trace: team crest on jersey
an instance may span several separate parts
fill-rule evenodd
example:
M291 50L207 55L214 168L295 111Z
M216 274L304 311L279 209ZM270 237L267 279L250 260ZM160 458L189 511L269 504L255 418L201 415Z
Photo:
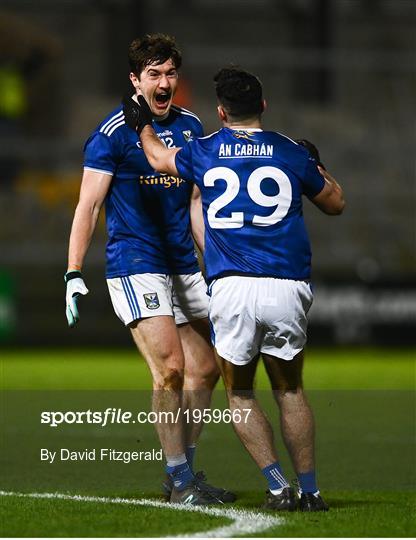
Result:
M183 131L182 131L184 138L186 142L189 142L193 140L193 135L191 131L192 130L185 130Z
M239 139L253 140L254 138L254 134L246 131L240 130L236 130L235 132L234 130L233 136Z
M146 306L147 308L152 310L160 307L160 304L159 299L157 293L144 293L143 296L145 300Z

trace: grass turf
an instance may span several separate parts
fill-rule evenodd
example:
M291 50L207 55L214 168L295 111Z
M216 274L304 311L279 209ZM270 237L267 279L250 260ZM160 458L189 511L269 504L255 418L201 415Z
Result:
M202 514L184 513L179 520L178 511L166 509L129 505L99 503L67 500L41 499L35 499L7 496L2 499L2 512L5 525L2 536L19 537L123 537L150 536L154 537L190 534L214 528L229 523L227 519ZM25 516L24 520L15 518Z
M414 525L415 498L414 421L414 360L412 351L365 350L325 351L311 350L305 366L305 386L315 391L310 392L318 423L318 464L325 497L332 509L328 514L287 514L283 525L263 531L259 536L276 537L387 537L412 537L416 532ZM96 495L156 498L162 474L160 462L146 465L103 464L95 469L78 463L67 463L58 468L39 462L38 450L41 445L56 445L85 448L87 440L95 437L96 446L125 445L132 439L132 432L109 431L105 433L76 431L72 425L59 431L39 425L38 408L60 403L56 410L71 410L71 403L82 404L90 399L97 405L106 403L108 398L124 400L127 408L133 403L143 408L149 394L150 380L148 370L135 351L6 351L2 356L3 404L11 419L2 426L6 451L2 488L9 491L39 492L52 491ZM161 509L58 500L28 499L4 496L0 499L2 507L2 536L73 536L164 536L190 534L209 530L228 522L225 518ZM228 425L205 427L198 452L200 462L207 468L213 483L225 483L240 493L235 507L258 511L263 499L264 482ZM141 426L143 443L156 444L153 426ZM276 431L277 417L268 392L259 391L261 399L272 408L271 419ZM259 389L268 388L264 370L260 367L256 385ZM289 468L287 457L283 457L285 471Z
M14 537L153 537L192 534L204 532L231 522L225 518L173 510L88 502L29 499L2 496L3 536ZM331 506L329 513L305 514L299 512L278 514L284 518L284 523L261 532L261 537L411 537L415 535L414 516L415 496L403 498L394 493L378 492L353 492L329 491L326 498ZM240 492L239 501L233 507L252 509L262 503L258 492Z
M79 389L149 389L151 384L150 373L145 363L135 350L75 350L11 350L2 352L2 376L1 387L5 389ZM415 385L414 350L385 350L381 349L319 350L314 349L307 352L304 371L305 387L309 389L413 389ZM268 388L267 378L263 365L259 364L257 379L258 388Z

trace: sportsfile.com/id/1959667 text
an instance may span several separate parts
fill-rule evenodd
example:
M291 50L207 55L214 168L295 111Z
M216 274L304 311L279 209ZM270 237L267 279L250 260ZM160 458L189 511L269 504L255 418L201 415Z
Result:
M166 424L177 423L182 419L187 423L212 423L216 424L223 423L246 423L251 412L251 408L237 409L183 409L179 408L175 413L171 411L139 411L137 412L125 411L119 408L109 408L102 411L94 411L90 409L83 411L42 411L40 415L40 422L51 427L57 427L61 425L86 424L94 424L101 427L116 424Z

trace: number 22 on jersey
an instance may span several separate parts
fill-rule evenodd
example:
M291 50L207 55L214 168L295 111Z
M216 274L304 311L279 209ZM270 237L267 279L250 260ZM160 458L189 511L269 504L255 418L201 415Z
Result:
M265 216L253 215L252 224L256 226L271 226L282 220L288 212L292 201L292 187L288 176L280 169L270 166L264 166L256 169L251 173L247 181L247 191L251 200L260 206L274 208L273 212ZM223 229L240 228L244 226L244 212L240 211L232 212L229 217L219 217L218 212L238 197L240 190L240 179L235 171L227 167L216 167L206 171L203 180L205 187L213 187L218 180L225 180L226 186L225 192L212 201L207 210L207 219L212 229ZM261 189L261 184L264 180L269 178L275 181L279 188L279 192L275 195L265 195Z

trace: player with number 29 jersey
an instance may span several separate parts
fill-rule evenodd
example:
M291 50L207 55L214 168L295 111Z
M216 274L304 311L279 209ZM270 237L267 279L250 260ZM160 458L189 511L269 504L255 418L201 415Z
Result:
M197 139L184 147L176 154L175 165L181 177L191 179L201 189L205 226L205 262L208 282L220 277L237 274L298 280L309 280L311 270L311 251L302 211L302 194L312 199L324 188L325 181L318 171L316 162L305 148L279 133L254 128L242 130L225 127L210 136Z
M147 101L139 96L137 104L137 127L145 153L153 167L194 181L201 192L206 235L198 234L198 244L203 247L210 293L209 312L213 341L232 412L248 406L255 413L244 422L234 422L234 429L268 482L268 491L264 508L276 511L327 511L328 507L320 495L315 472L313 415L304 393L302 375L307 327L307 315L313 299L310 283L311 250L302 214L302 195L306 196L321 210L330 215L339 215L345 206L341 187L322 165L317 148L307 140L301 140L300 145L279 133L261 130L261 116L266 106L260 81L251 73L232 67L221 69L215 76L218 115L223 125L222 129L208 137L199 138L180 150L167 150L151 128L151 117ZM285 476L277 454L271 426L256 399L254 389L255 372L261 354L280 411L282 436L290 454L299 485L299 499ZM202 230L201 212L192 216Z

